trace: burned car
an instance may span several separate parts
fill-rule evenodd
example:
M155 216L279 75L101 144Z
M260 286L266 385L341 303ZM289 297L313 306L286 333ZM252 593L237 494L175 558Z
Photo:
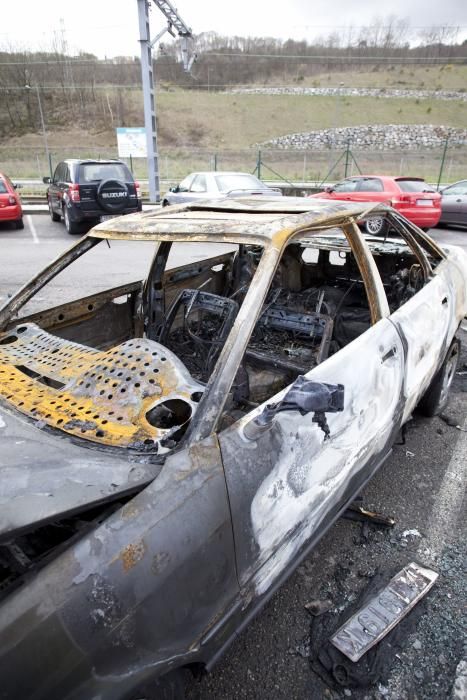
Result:
M441 248L414 225L383 205L290 198L242 199L201 203L109 220L97 226L16 293L0 311L0 428L1 454L0 565L0 669L2 698L109 698L174 697L185 669L211 669L228 646L321 537L387 457L401 427L418 405L431 416L445 406L460 347L455 335L467 308L467 256L456 247ZM133 246L150 245L146 277L32 314L26 308L60 274L71 274L74 266L95 252L105 256L122 243ZM389 218L398 238L372 238L362 233L356 223L375 213ZM183 266L175 251L187 252Z

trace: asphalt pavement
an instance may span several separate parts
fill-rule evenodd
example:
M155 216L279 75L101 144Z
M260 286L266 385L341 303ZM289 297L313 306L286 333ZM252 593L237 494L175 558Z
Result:
M50 220L46 207L42 205L43 212L24 215L24 230L15 230L12 225L0 222L0 305L11 294L54 258L78 240L79 236L68 234L62 222L55 223ZM50 290L62 290L60 284L72 285L74 298L78 298L81 289L90 293L104 289L115 282L115 286L136 280L139 274L143 277L154 245L141 243L124 243L115 254L114 259L125 264L117 267L122 271L116 279L116 270L108 268L108 263L103 261L103 254L86 255L86 265L71 266L69 274L64 275L50 285ZM465 230L451 229L431 229L430 234L440 243L458 245L467 249L467 227ZM179 247L176 256L172 260L172 265L181 264L196 257L194 250L205 254L198 244L185 244L184 251ZM37 206L30 210L37 211ZM216 250L212 248L214 255Z
M453 697L453 685L465 656L466 544L465 493L467 458L467 324L464 320L463 353L448 407L442 416L430 419L415 414L407 426L405 438L397 442L391 456L361 494L364 507L395 517L394 528L382 528L341 519L332 527L314 550L246 630L237 639L212 673L192 682L188 692L189 700L286 700L306 698L310 700L353 698L357 700L440 700ZM403 635L396 655L377 681L368 687L339 687L323 681L311 666L318 626L329 615L345 614L378 574L387 580L404 565L413 560L432 567L441 575L425 600L416 624ZM0 224L0 303L19 286L77 239L66 232L62 224L54 224L44 215L25 215L25 230L17 231ZM124 270L117 278L114 267L98 257L86 268L81 268L68 287L60 287L60 295L70 293L80 296L91 282L102 288L135 280L137 269L147 267L151 251L129 243L116 251L116 260ZM441 243L460 245L467 249L467 230L435 229L430 234ZM330 611L317 618L311 617L304 606L312 601L330 601ZM188 246L181 251L175 263L193 258L195 252ZM51 301L45 296L41 301L46 305Z

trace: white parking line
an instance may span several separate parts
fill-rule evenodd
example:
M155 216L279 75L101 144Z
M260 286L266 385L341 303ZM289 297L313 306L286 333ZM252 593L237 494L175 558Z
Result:
M32 216L31 215L27 215L27 219L33 240L35 244L39 244L40 242L35 226L32 220Z

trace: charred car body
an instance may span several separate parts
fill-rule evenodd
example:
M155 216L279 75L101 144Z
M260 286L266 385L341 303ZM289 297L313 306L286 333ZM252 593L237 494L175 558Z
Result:
M459 349L456 332L467 308L467 256L456 247L442 249L412 224L384 206L287 198L248 200L241 198L113 219L96 227L17 293L0 311L0 398L1 481L0 538L0 669L2 698L134 698L154 677L161 698L183 668L212 668L225 649L307 553L386 458L398 431L418 404L433 415L445 404ZM25 304L63 270L99 246L104 251L119 241L155 242L147 278L28 316ZM216 247L217 255L171 269L169 257L177 243ZM371 213L389 217L398 239L364 237L357 224Z

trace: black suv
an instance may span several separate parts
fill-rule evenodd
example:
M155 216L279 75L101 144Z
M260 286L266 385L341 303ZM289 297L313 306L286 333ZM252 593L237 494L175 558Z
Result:
M58 222L63 217L66 229L71 234L85 232L104 218L141 211L142 205L140 188L125 163L117 160L85 160L69 159L58 163L52 178L48 177L43 178L44 183L48 184L47 197L50 215L53 221Z

